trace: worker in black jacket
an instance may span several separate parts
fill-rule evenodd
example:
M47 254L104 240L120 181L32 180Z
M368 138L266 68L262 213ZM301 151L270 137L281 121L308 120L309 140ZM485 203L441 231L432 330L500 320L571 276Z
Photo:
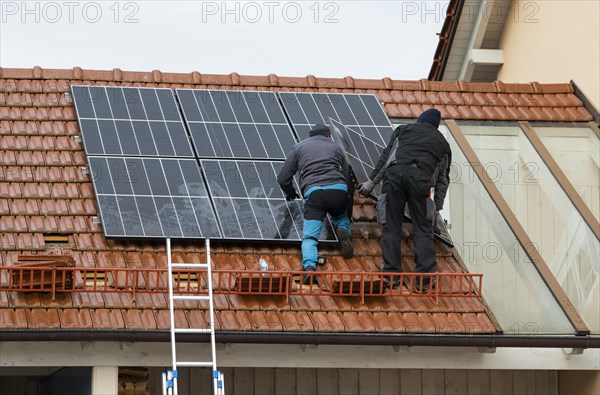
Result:
M401 257L401 232L405 206L407 202L413 226L416 269L422 273L432 273L437 271L433 238L433 225L436 210L442 209L448 186L451 149L445 138L437 129L440 123L441 115L437 109L431 108L422 113L415 124L399 126L394 132L387 146L382 153L376 166L367 182L361 184L359 193L364 196L368 196L379 181L383 179L382 192L378 199L378 221L383 224L382 247L383 256L381 270L385 272L402 272ZM427 292L432 285L430 276L417 277L414 285L417 291ZM400 280L394 277L392 286L396 286Z
M331 138L331 133L328 126L316 124L309 133L309 137L294 146L278 176L278 181L288 201L301 197L293 187L293 176L299 171L301 193L305 200L303 229L302 252L303 259L302 264L305 271L315 271L318 257L317 245L326 215L330 214L340 245L340 252L345 259L353 257L353 249L350 238L350 221L347 213L350 199L348 181L348 164L342 150ZM310 284L311 276L305 275L302 283ZM318 281L317 277L312 278L313 283Z

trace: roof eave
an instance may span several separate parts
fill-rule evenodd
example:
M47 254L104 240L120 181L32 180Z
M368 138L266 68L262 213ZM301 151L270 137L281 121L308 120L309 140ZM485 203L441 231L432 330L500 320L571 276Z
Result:
M333 333L329 332L311 333L302 332L230 331L220 331L216 333L216 343L277 344L351 345L392 346L470 347L484 348L507 347L571 348L585 349L590 348L600 348L600 336L552 335L526 336L514 336L495 333L489 334L426 334L404 333ZM29 341L84 341L88 342L103 341L147 342L168 342L171 334L167 331L126 331L118 330L112 331L78 330L65 331L61 330L15 330L0 330L0 342ZM210 342L209 335L183 334L180 342Z

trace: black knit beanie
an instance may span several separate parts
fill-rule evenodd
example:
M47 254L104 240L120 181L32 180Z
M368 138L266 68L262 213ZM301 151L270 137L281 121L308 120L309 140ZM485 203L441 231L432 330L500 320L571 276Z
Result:
M417 120L418 123L424 123L429 124L437 128L439 127L441 119L441 115L440 111L434 108L430 108L425 111L421 114L420 115Z

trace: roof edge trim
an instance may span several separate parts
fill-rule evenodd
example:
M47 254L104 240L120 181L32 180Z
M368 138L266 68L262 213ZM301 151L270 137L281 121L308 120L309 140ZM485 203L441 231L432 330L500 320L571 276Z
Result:
M464 5L464 0L451 0L447 12L446 18L443 25L442 30L439 34L439 41L434 55L434 59L428 76L428 80L435 81L439 81L443 80L443 76L452 45L457 27L459 23Z
M600 111L592 103L589 99L572 79L570 82L573 88L573 92L578 99L582 101L584 108L592 115L594 122L598 125L600 125Z
M562 336L554 335L532 336L519 336L495 334L403 334L359 333L316 333L288 332L282 333L266 332L219 331L215 333L217 343L297 344L350 345L430 346L465 347L482 347L486 348L503 347L575 348L600 348L600 336ZM67 332L60 330L0 330L0 342L28 341L98 341L155 342L168 342L170 338L169 331L118 331L72 330ZM210 342L209 335L181 334L182 342L188 341L199 342Z

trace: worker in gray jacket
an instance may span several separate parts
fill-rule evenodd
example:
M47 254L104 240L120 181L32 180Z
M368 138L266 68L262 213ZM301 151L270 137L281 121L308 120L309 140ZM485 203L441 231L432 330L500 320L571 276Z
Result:
M330 214L340 245L340 252L345 259L353 257L353 250L350 238L350 221L348 215L348 208L351 201L348 172L349 167L342 149L331 139L331 133L328 126L316 124L309 133L309 137L294 146L278 176L278 181L288 201L301 197L293 187L293 178L297 171L300 177L299 183L302 195L305 198L302 247L302 264L305 271L312 272L316 270L318 255L317 245L326 215ZM304 275L303 283L308 284L318 282L317 276Z
M438 130L442 114L436 109L431 108L422 113L415 124L399 126L392 135L388 145L382 153L368 181L361 184L359 193L367 197L379 181L383 179L382 192L378 199L378 221L383 224L382 247L383 256L381 270L385 272L402 272L401 257L401 234L405 205L408 205L413 226L416 269L422 273L434 273L437 267L435 257L433 226L436 210L441 210L447 192L449 176L449 165L451 161L451 149L445 138ZM417 291L427 292L431 285L431 276L422 276L423 282L418 277L414 284ZM392 286L396 286L399 281L397 277L392 279Z

